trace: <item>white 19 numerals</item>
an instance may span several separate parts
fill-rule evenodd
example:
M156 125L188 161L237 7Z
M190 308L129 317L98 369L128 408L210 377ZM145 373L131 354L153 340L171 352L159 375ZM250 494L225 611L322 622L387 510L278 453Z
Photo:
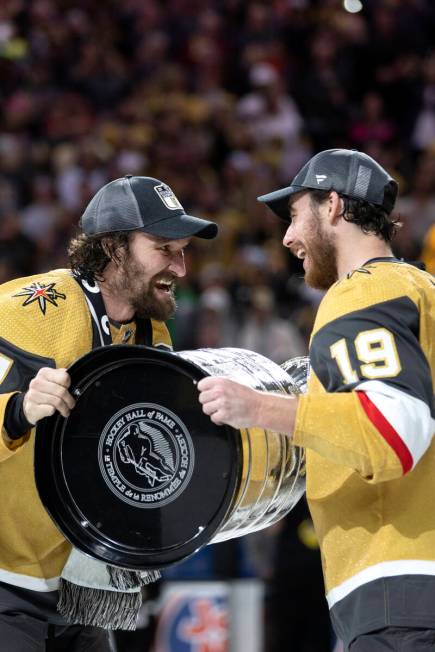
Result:
M356 337L354 343L358 359L363 363L360 367L360 372L363 377L372 379L397 377L401 370L401 366L393 334L385 328L377 328L360 332ZM352 367L346 340L342 338L330 346L331 357L335 360L346 384L356 383L358 379L358 374Z

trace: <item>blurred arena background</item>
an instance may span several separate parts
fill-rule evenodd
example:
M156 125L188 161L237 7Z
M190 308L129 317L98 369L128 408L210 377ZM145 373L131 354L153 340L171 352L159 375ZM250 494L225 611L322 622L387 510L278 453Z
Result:
M0 0L0 281L65 265L65 245L75 232L82 208L103 183L128 173L154 176L168 182L189 213L218 221L221 231L216 242L193 241L187 255L188 275L179 284L177 318L170 324L176 349L233 345L255 350L278 362L307 352L307 340L321 294L303 286L301 267L280 245L281 225L255 197L288 182L304 162L319 149L342 147L360 149L373 156L401 183L397 210L404 224L394 246L397 256L424 261L429 271L435 272L435 3L431 0L134 0ZM117 652L326 652L339 647L329 628L316 540L303 502L275 529L207 548L189 561L166 572L160 586L150 589L137 633L116 634ZM179 623L184 622L183 637L176 634Z

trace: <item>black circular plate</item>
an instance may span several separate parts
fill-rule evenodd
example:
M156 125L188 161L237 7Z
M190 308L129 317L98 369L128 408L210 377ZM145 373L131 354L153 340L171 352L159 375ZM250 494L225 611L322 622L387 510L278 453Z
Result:
M199 367L169 352L142 346L118 345L96 349L76 361L69 369L72 381L71 390L78 402L66 420L58 413L39 422L36 432L35 451L35 479L42 503L62 533L75 547L97 559L117 566L139 570L161 568L181 561L208 543L224 523L238 486L242 466L240 439L236 430L225 426L217 426L202 412L195 383L206 374Z

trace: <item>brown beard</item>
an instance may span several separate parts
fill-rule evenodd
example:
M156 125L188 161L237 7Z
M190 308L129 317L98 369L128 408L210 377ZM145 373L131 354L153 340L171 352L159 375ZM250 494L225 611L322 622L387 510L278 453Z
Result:
M112 285L113 289L121 294L127 299L134 310L136 317L154 319L160 321L165 321L174 315L176 308L176 303L172 291L168 292L167 297L162 299L157 298L154 292L155 285L158 279L162 275L156 275L146 281L146 271L141 265L134 261L128 253L119 268L120 273L116 282ZM164 280L169 280L168 274Z
M311 265L305 275L305 282L311 287L316 289L325 290L329 289L338 279L336 246L332 238L324 232L318 217L314 211L309 230L310 236L306 241Z

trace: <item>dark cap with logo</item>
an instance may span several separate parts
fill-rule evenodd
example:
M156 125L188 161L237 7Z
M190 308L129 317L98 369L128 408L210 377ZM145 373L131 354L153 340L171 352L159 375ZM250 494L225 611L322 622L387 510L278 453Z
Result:
M80 225L83 232L89 235L94 235L120 231L140 230L148 234L171 239L180 239L192 236L210 239L217 235L218 228L215 223L186 214L182 206L170 188L163 182L151 177L126 175L107 184L100 189L90 201L81 218Z
M294 178L290 186L275 191L259 197L258 200L265 203L282 219L289 221L289 212L288 201L290 196L307 189L333 190L340 194L352 199L362 200L383 207L387 213L391 212L394 206L398 191L398 184L387 172L382 166L369 156L356 150L338 149L331 149L320 152L310 159Z

